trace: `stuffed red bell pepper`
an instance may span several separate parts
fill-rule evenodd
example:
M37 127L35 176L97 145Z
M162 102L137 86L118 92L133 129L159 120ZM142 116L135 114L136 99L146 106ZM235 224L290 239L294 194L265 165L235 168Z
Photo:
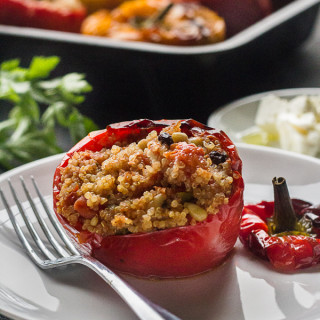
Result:
M273 267L281 271L292 271L313 266L320 263L320 206L314 206L310 203L299 199L291 199L288 190L286 182L284 178L273 178L274 194L274 202L263 201L255 205L248 205L244 207L240 231L240 239L243 244L256 255L262 258L270 261Z
M68 152L56 170L54 178L54 208L60 220L68 230L72 226L77 241L89 244L92 255L106 265L120 271L144 277L180 277L194 275L208 270L224 261L233 247L238 236L243 205L243 192L244 186L241 174L242 164L235 147L228 137L221 131L210 128L193 120L163 120L159 121L140 120L109 125L105 130L92 132Z
M45 0L41 1L35 0L0 0L0 24L47 29L54 30L72 32L79 32L81 24L86 16L86 10L79 0Z

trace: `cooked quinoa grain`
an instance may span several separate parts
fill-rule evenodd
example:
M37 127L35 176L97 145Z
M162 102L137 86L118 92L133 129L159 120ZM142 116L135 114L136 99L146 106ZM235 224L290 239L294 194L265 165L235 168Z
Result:
M175 227L195 224L206 219L207 214L217 214L220 206L227 203L232 191L234 177L231 167L231 162L227 154L221 147L218 141L209 136L197 136L189 137L180 130L180 121L163 129L158 135L156 131L150 132L146 137L142 137L139 141L118 145L96 152L88 150L74 153L66 167L61 169L60 193L57 197L57 212L67 219L71 225L82 224L82 229L97 233L104 236L109 235L147 232Z

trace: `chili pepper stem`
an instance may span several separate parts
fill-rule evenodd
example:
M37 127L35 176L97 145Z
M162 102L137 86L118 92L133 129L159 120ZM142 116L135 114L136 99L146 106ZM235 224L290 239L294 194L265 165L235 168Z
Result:
M272 181L274 190L274 213L273 217L274 229L273 231L276 233L286 232L295 230L297 225L297 219L292 203L289 193L286 181L282 176L278 178L274 177Z

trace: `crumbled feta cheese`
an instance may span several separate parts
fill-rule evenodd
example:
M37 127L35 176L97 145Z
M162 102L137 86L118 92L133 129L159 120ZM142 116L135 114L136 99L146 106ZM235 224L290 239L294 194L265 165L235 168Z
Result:
M286 113L280 114L277 120L277 124L279 136L279 142L280 148L287 150L310 155L314 156L318 153L320 144L320 132L315 129L315 115L309 112L300 116L290 113Z
M297 115L301 115L307 112L312 112L313 110L312 105L310 101L308 96L298 96L289 101L285 100L287 101L287 112Z
M243 141L248 142L276 146L286 150L292 151L314 156L320 153L320 96L298 96L290 100L280 98L273 95L269 95L261 100L257 112L255 120L255 126L253 131L246 130L241 137ZM257 137L260 138L261 143L259 143Z
M262 99L258 108L255 120L256 125L264 131L272 135L277 135L276 121L279 113L284 112L287 108L288 102L278 97L273 95L269 95Z

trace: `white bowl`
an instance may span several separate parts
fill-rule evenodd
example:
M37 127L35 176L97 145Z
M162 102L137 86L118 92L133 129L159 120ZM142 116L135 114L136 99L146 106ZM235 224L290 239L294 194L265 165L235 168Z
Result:
M320 88L291 88L293 89L288 89L269 91L249 96L235 101L220 108L211 114L208 120L208 126L221 129L226 132L231 139L235 142L239 141L240 133L241 132L253 126L258 106L261 99L268 95L272 94L284 98L291 99L299 95L320 95Z

